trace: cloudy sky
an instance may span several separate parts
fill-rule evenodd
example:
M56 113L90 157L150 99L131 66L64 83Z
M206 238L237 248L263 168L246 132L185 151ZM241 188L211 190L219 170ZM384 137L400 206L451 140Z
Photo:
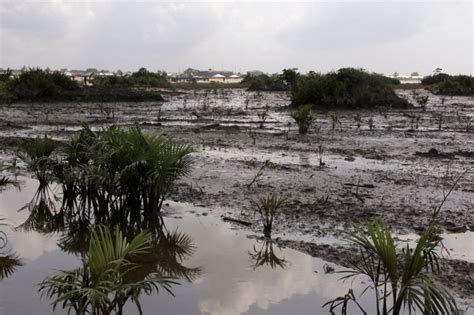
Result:
M230 1L78 1L54 0L48 1L0 0L0 68L18 68L24 65L57 68L80 69L90 67L114 70L134 70L142 66L152 70L180 71L190 67L205 69L226 69L243 72L258 69L269 72L276 72L284 68L296 67L303 71L313 70L325 72L347 66L361 67L375 72L392 73L396 71L402 74L417 71L423 74L431 73L434 68L441 67L445 72L472 74L474 70L473 31L474 6L472 1L314 1L310 2Z

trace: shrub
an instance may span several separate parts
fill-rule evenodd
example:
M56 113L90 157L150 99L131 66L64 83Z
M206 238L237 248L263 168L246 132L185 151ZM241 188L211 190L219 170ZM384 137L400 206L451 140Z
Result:
M312 106L308 104L306 105L300 106L298 110L297 111L292 113L291 116L296 122L298 126L299 132L301 134L306 134L308 131L313 121L312 110Z
M421 82L426 85L430 85L430 90L436 94L449 95L466 95L464 96L474 95L474 79L472 76L462 75L451 76L451 75L442 73L434 75L425 77Z
M289 89L285 84L280 76L276 75L271 75L271 76L264 74L254 76L248 75L243 79L242 83L248 85L248 90L253 91L285 91Z
M291 93L292 105L297 106L304 104L310 104L321 107L330 108L367 108L381 106L408 107L409 103L397 96L393 89L391 80L381 75L368 73L362 70L350 68L344 68L334 72L323 74L311 72L306 75L301 75L297 77L296 83L292 86Z
M66 91L70 91L78 88L77 82L59 72L51 72L37 68L33 68L23 72L19 76L7 81L6 88L9 95L13 100L33 100L50 98L54 98Z

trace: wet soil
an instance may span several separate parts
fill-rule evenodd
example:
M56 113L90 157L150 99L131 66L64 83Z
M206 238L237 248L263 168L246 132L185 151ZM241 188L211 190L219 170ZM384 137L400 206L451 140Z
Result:
M474 127L469 126L467 117L474 117L474 99L467 97L452 97L443 101L432 93L425 112L417 107L407 110L379 109L375 111L337 111L338 121L333 129L330 114L325 111L315 111L315 123L308 135L299 135L296 126L288 114L289 96L285 93L257 93L234 89L226 90L181 91L166 96L167 102L18 104L0 106L0 142L2 153L7 161L15 162L15 151L20 139L39 136L46 133L59 141L67 139L81 128L81 124L87 123L97 130L111 124L127 125L136 122L141 123L146 131L168 135L179 142L192 144L195 149L193 170L189 177L179 181L171 199L189 202L207 209L195 215L206 215L225 216L253 223L251 227L235 224L259 234L262 229L253 213L252 200L261 195L274 191L287 196L288 202L274 223L273 232L282 244L343 265L354 252L340 241L354 224L366 224L372 217L380 217L398 234L420 233L459 175L464 173L443 205L439 219L442 230L447 233L460 233L474 229ZM446 278L441 279L463 297L474 300L473 275L473 263L448 257L442 262ZM402 96L412 101L409 91L399 91ZM356 113L362 116L360 129L355 119ZM374 123L371 129L367 123L371 117ZM262 122L261 115L265 111L266 119Z

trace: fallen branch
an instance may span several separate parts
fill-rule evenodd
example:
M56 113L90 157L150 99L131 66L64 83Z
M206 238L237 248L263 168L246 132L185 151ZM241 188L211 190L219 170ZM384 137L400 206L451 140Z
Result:
M224 221L229 221L241 224L247 226L251 226L252 224L251 222L245 221L242 220L229 217L225 217L224 215L223 220Z

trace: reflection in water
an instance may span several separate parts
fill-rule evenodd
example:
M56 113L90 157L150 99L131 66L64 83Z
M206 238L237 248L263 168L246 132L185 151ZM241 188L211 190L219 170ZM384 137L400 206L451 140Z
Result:
M53 299L53 308L60 304L69 311L74 310L75 313L108 314L114 313L122 315L124 305L131 300L142 313L139 298L142 293L149 295L162 289L171 293L171 286L177 283L170 278L164 276L155 270L141 273L136 271L141 269L141 257L148 254L150 250L151 235L147 232L141 232L128 241L117 225L113 232L106 226L101 225L95 228L92 234L88 252L83 259L83 266L70 271L60 271L44 280L41 284L40 291Z
M82 262L82 267L67 271L62 271L49 277L43 281L40 290L53 300L53 306L64 302L63 307L77 312L98 311L108 314L113 311L121 315L124 304L131 300L141 312L139 297L142 292L149 295L161 288L172 294L171 285L178 284L175 280L181 279L191 282L200 276L200 268L191 268L184 265L183 261L193 254L194 248L192 238L187 234L176 230L169 233L161 216L154 214L135 216L132 223L127 216L122 217L118 215L96 218L95 212L77 211L73 208L69 208L65 211L63 206L56 207L61 200L55 196L49 185L40 185L31 202L26 207L30 212L25 222L18 226L16 230L33 231L46 235L54 233L58 238L57 246L65 252L79 256ZM95 237L97 227L113 227L117 228L111 233L102 233L103 243ZM136 245L146 235L143 246ZM101 264L103 265L99 272L92 272ZM76 202L67 201L69 206L76 205ZM136 252L127 249L139 246Z
M278 249L273 247L274 254L280 259L288 259L285 269L265 267L252 268L249 264L249 248L252 254L254 245L257 252L268 247L263 243L255 243L255 239L249 239L244 231L231 230L229 225L212 216L196 216L193 212L202 212L203 209L189 205L170 202L170 206L166 207L167 217L142 218L140 225L131 226L122 220L110 220L110 226L119 225L122 232L129 239L142 230L149 230L155 247L150 258L140 260L144 268L136 273L134 281L153 271L182 279L181 285L173 287L174 299L167 294L140 297L140 301L144 314L156 314L157 307L162 314L224 314L228 315L289 314L325 314L321 307L328 299L344 294L351 286L357 291L360 284L342 283L337 281L340 275L324 273L323 266L326 262L286 248ZM25 266L0 285L0 304L3 311L9 314L51 314L50 300L43 298L36 292L37 285L55 269L69 270L82 265L81 257L87 252L90 232L95 227L82 216L65 217L62 221L65 228L54 233L7 231L10 243L26 262ZM9 190L0 196L0 212L18 225L26 220L25 211L19 212L10 209L17 209L36 193L37 181L22 178L26 184L23 191ZM127 303L124 310L125 314L136 314L136 307L131 303ZM203 269L189 268L203 265ZM58 314L65 313L59 308ZM24 296L32 297L25 301ZM53 186L53 192L58 190Z
M7 234L0 230L0 281L6 278L15 272L16 268L22 265L22 263L20 259L15 253L11 253L7 248ZM3 225L0 220L0 225Z
M8 242L6 233L0 229L0 280L2 280L13 274L17 267L22 265L20 258L14 253L10 252L7 247L7 242ZM1 173L7 169L7 168L0 164L0 193L5 187L14 184L8 177L1 174ZM0 217L0 227L5 226L4 219Z
M262 266L269 266L273 269L277 267L284 269L288 266L287 265L288 261L284 257L280 258L276 256L273 249L273 245L272 241L268 239L261 240L263 241L258 241L253 247L253 252L249 252L250 259L253 264L253 268L255 269ZM258 246L260 242L262 245Z

